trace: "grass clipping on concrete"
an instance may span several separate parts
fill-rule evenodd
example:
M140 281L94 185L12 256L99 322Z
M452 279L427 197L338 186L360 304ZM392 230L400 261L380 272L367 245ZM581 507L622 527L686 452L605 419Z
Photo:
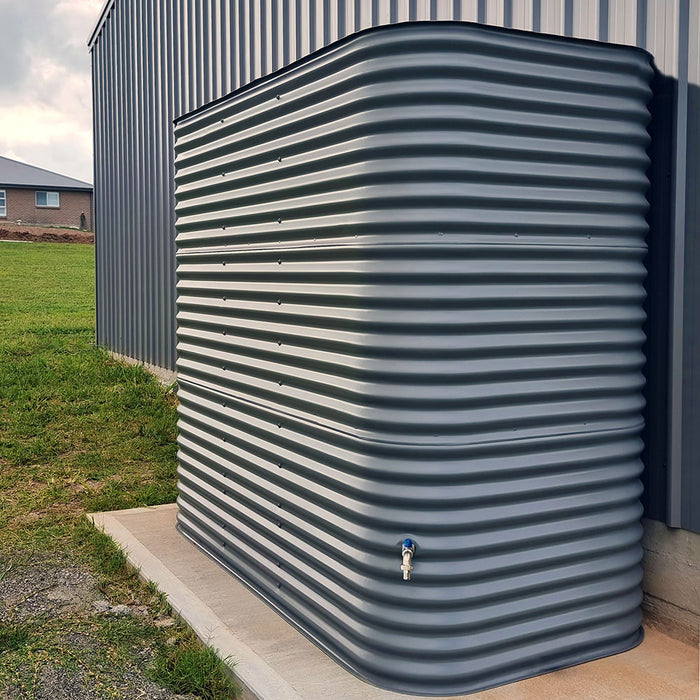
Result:
M115 361L94 345L94 251L91 246L0 243L0 698L66 697L83 698L176 697L231 698L236 692L222 661L173 616L158 589L141 581L109 538L94 529L84 513L174 502L176 495L176 396L142 369Z

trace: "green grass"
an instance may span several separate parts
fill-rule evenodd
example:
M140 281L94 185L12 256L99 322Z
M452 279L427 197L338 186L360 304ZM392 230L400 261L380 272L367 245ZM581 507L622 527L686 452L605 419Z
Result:
M29 638L29 633L25 627L17 624L0 623L0 654L19 650L26 646Z
M172 647L158 657L153 675L154 679L165 687L177 694L193 694L208 700L218 700L227 696L231 686L230 678L225 671L221 660L211 648L203 647L192 639L187 643Z
M174 502L176 495L176 396L140 367L129 366L111 359L105 351L94 346L94 249L90 246L63 244L0 244L0 582L38 556L51 558L52 552L86 567L96 576L99 590L113 603L147 607L147 616L118 618L91 614L88 610L56 618L0 621L0 691L12 685L21 697L34 697L40 668L47 663L81 675L100 697L130 697L126 683L129 673L144 672L167 689L204 698L233 698L236 691L223 662L199 642L183 623L162 630L154 621L171 612L163 596L154 585L142 582L110 538L93 528L84 513ZM69 641L73 634L92 643L77 646Z
M57 539L65 539L81 513L171 502L175 499L176 437L176 399L140 367L128 366L110 359L104 351L94 346L94 315L93 248L61 244L0 244L0 531L4 532L2 546L55 547Z

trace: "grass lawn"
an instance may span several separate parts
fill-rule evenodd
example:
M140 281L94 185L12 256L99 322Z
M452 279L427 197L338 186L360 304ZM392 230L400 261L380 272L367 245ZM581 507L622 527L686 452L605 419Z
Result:
M58 617L22 615L22 605L0 611L0 692L12 687L15 697L35 697L43 668L58 669L66 674L79 673L82 683L99 697L129 697L123 678L142 670L149 679L174 692L214 698L233 697L233 688L210 651L201 646L179 621L171 627L157 624L170 614L166 604L155 588L140 581L108 538L92 529L83 513L173 502L176 496L176 398L173 391L160 386L145 370L115 361L94 345L94 248L83 245L0 243L0 582L42 563L69 562L86 570L107 602L141 609L142 614L119 617L94 614L88 606ZM74 633L94 641L77 650L65 642Z

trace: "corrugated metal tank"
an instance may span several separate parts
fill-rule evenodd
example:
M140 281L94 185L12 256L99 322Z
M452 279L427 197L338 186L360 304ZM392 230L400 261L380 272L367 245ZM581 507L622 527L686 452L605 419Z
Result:
M451 23L415 23L368 31L326 49L180 120L176 126L178 354L180 413L180 529L351 671L378 685L408 693L445 694L473 691L632 648L641 640L640 453L646 189L650 58L641 50ZM402 542L408 538L416 545L412 580L402 580Z
M460 20L571 37L634 45L649 50L663 78L654 89L662 129L655 128L655 157L651 169L652 187L647 288L648 332L646 459L646 516L700 532L700 480L696 477L700 456L700 401L700 322L695 322L700 312L700 205L700 48L700 2L683 0L404 0L107 0L89 42L92 54L95 154L96 298L97 342L116 352L170 369L175 367L175 266L172 120L344 37L369 27L407 21Z

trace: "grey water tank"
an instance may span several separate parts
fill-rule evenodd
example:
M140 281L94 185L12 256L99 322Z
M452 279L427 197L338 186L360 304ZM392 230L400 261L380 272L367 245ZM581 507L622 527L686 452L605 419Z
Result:
M473 691L629 649L641 641L640 453L645 232L649 55L635 49L452 23L412 24L368 31L334 45L182 118L176 124L180 529L349 670L379 686L409 693L448 694Z

